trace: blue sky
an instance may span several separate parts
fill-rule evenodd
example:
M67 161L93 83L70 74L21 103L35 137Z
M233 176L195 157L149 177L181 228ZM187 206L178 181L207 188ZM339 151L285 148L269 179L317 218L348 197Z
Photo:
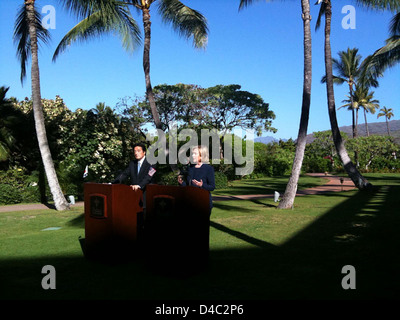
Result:
M303 34L300 1L258 2L238 13L239 0L185 0L185 4L199 11L207 18L210 30L208 44L205 50L194 49L190 41L180 38L170 27L163 25L154 7L152 13L151 78L153 86L164 83L171 84L182 83L199 85L204 88L220 84L240 84L244 90L261 95L277 116L272 125L279 130L275 135L269 132L262 135L285 139L297 137L301 109L303 68ZM38 6L52 5L56 10L56 28L51 30L52 40L49 45L42 45L39 57L42 97L53 100L57 94L62 97L69 108L74 111L78 108L92 109L101 101L113 108L124 97L144 96L145 86L142 64L142 46L131 55L122 48L119 38L112 35L84 43L75 43L53 63L50 59L61 38L78 22L59 6L57 0L37 0ZM383 45L388 36L389 23L392 16L391 12L377 12L358 7L352 0L333 1L332 42L332 55L337 58L337 52L357 47L363 59ZM0 52L0 84L9 87L8 97L13 96L21 100L31 96L30 77L29 69L24 86L20 82L20 66L15 54L16 50L12 39L14 23L17 11L23 0L0 0L0 37L2 46ZM308 133L330 129L325 86L319 82L324 73L324 37L323 26L315 33L314 28L319 8L311 1L312 27L313 74L312 97ZM375 97L382 105L394 110L394 119L398 119L400 96L399 83L400 67L396 66L386 72L375 92ZM356 29L346 29L342 28L342 20L348 14L341 11L345 5L353 5L355 9ZM341 108L337 111L339 126L351 125L351 113ZM346 85L335 86L336 106L340 106L348 93ZM368 122L385 121L375 115L368 115ZM133 15L142 27L141 17L134 10ZM359 121L363 124L363 116Z

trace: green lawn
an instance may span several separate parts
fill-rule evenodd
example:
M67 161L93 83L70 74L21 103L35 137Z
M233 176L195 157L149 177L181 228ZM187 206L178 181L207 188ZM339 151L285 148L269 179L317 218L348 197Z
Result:
M372 191L365 193L354 191L331 194L296 197L294 210L278 210L272 199L215 202L211 218L210 237L210 259L208 268L202 272L188 277L168 276L149 269L143 260L110 263L92 261L84 259L78 239L84 236L83 208L76 208L68 212L57 212L50 210L31 211L0 214L0 299L206 299L350 299L397 298L400 287L399 267L400 231L400 175L366 175L375 186ZM345 264L354 266L357 273L355 290L345 290L340 286L344 275L340 272ZM41 271L44 265L53 265L56 270L56 290L42 290L41 282L44 275ZM266 180L261 183L272 184L274 179ZM43 230L52 227L60 228L55 230Z
M229 183L229 187L221 189L217 189L213 191L213 195L238 195L261 194L274 194L274 191L277 191L282 194L284 193L289 177L285 176L279 177L270 177L254 179L246 179L236 180ZM298 186L298 190L314 187L326 183L326 179L303 175L299 177Z

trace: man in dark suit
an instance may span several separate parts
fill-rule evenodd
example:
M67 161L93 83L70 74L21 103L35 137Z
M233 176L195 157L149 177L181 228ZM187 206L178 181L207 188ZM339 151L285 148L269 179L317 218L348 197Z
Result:
M125 179L130 178L130 184L133 190L137 190L140 189L144 191L147 184L151 183L154 175L156 171L149 163L146 158L146 146L140 143L134 144L134 152L135 160L131 161L128 166L112 183L122 183Z

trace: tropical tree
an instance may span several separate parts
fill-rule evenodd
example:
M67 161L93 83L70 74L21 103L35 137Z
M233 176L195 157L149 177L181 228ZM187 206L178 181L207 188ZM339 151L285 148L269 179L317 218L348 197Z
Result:
M157 110L154 95L151 84L150 73L150 56L151 30L150 9L153 3L158 3L158 10L164 22L171 24L174 29L182 36L186 38L192 38L194 46L197 48L204 48L207 43L207 37L208 29L205 17L200 14L199 12L184 5L181 1L175 0L145 0L129 0L136 8L142 12L142 16L145 39L144 40L143 63L143 67L145 75L146 93L148 99L155 124L157 129L162 129L162 125Z
M325 66L326 84L327 90L328 110L333 138L338 155L347 173L357 188L362 190L367 188L372 185L363 177L349 157L339 130L339 127L337 122L333 82L333 73L331 47L331 43L330 39L331 33L332 5L331 0L319 0L317 4L321 5L316 25L316 29L319 28L322 16L325 16L325 39L324 44ZM365 6L377 9L384 9L397 10L400 5L399 1L395 0L376 0L372 1L362 0L358 2Z
M369 136L369 133L367 119L367 113L375 114L377 108L379 110L379 100L373 99L374 93L373 91L369 91L369 88L364 87L360 85L357 85L354 92L352 97L346 100L341 101L347 103L343 105L338 109L345 107L352 110L356 110L356 119L355 123L356 129L358 125L358 111L362 108L363 110L366 129L366 135Z
M85 19L68 32L66 36L62 39L54 55L53 60L73 42L77 40L85 40L91 37L96 37L100 34L111 31L118 31L121 35L124 47L131 50L135 48L140 39L140 32L136 22L132 17L127 6L132 6L142 13L144 33L143 69L145 74L146 94L149 101L154 122L157 129L162 129L162 124L156 107L155 100L150 77L150 54L151 30L150 9L152 4L157 2L158 10L162 18L165 23L170 23L177 32L182 36L188 38L193 38L194 47L205 47L208 29L207 28L206 19L198 12L184 5L181 1L175 0L127 0L123 1L111 0L94 0L88 1L92 4L83 10L76 3L82 1L66 0L61 0L69 10L73 10L84 16ZM116 24L119 28L115 28Z
M70 207L60 187L51 154L47 137L41 100L40 79L39 73L38 50L38 44L39 40L46 42L49 38L49 33L41 24L40 14L36 9L35 4L35 0L26 0L20 10L17 17L14 33L14 40L18 45L17 52L21 65L21 81L23 81L26 75L26 66L29 55L31 58L31 80L33 107L35 123L36 133L42 160L46 174L48 182L55 204L56 210L65 210Z
M299 129L295 154L291 173L282 201L279 203L278 208L283 209L291 208L293 205L297 190L297 185L301 170L307 138L307 133L309 116L309 112L311 100L312 61L311 30L310 25L311 17L309 0L301 0L301 5L303 25L303 37L304 59L303 90L302 105ZM252 0L240 0L239 10L253 2Z
M9 158L10 154L10 149L13 145L15 141L13 134L9 128L10 116L7 111L12 108L12 103L6 97L7 92L10 88L2 86L0 89L0 114L2 115L0 119L0 162L5 161Z
M372 72L378 73L382 73L388 68L392 67L400 61L400 11L392 19L390 25L390 37L386 41L386 45L382 47L375 51L373 55L371 55L368 67L370 68Z
M388 108L384 107L381 110L380 108L381 112L377 115L377 119L378 118L382 116L385 116L387 128L388 133L389 137L391 135L390 132L388 120L389 120L394 116L392 108Z
M193 43L196 48L202 48L206 46L208 29L206 20L199 12L188 7L178 0L126 0L122 1L112 0L97 0L85 1L90 3L89 9L81 10L81 6L77 6L77 1L80 5L83 0L61 0L69 8L87 16L83 23L77 25L65 36L60 43L59 48L63 50L74 41L81 39L86 39L93 36L97 37L102 32L115 30L121 33L123 41L130 35L130 39L139 40L139 31L136 22L129 13L128 6L132 6L142 13L144 33L143 66L145 77L146 91L146 95L149 102L152 115L156 128L162 130L163 128L156 105L150 77L150 54L151 30L150 9L153 3L157 3L157 8L164 22L171 25L183 37L193 39ZM123 22L128 22L129 28L115 29L109 22L117 22L117 26L121 26L121 17ZM54 57L55 59L61 50L57 49ZM128 44L134 44L138 41L129 41ZM174 171L178 168L171 166ZM124 46L131 49L131 46Z
M332 68L336 71L336 75L333 76L333 80L335 84L340 84L347 83L349 88L349 95L351 102L350 108L348 109L352 111L352 120L353 138L357 137L357 128L355 118L355 109L353 105L353 95L354 85L356 84L356 80L360 73L360 65L361 57L358 53L358 49L354 48L352 49L348 48L347 51L341 51L338 53L340 60L333 58L332 61ZM326 83L326 75L321 80L322 83Z

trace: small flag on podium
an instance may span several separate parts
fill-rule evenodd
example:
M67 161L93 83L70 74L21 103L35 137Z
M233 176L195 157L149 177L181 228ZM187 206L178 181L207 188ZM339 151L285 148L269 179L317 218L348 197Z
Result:
M87 164L85 170L83 174L83 178L86 178L88 175L88 166Z

